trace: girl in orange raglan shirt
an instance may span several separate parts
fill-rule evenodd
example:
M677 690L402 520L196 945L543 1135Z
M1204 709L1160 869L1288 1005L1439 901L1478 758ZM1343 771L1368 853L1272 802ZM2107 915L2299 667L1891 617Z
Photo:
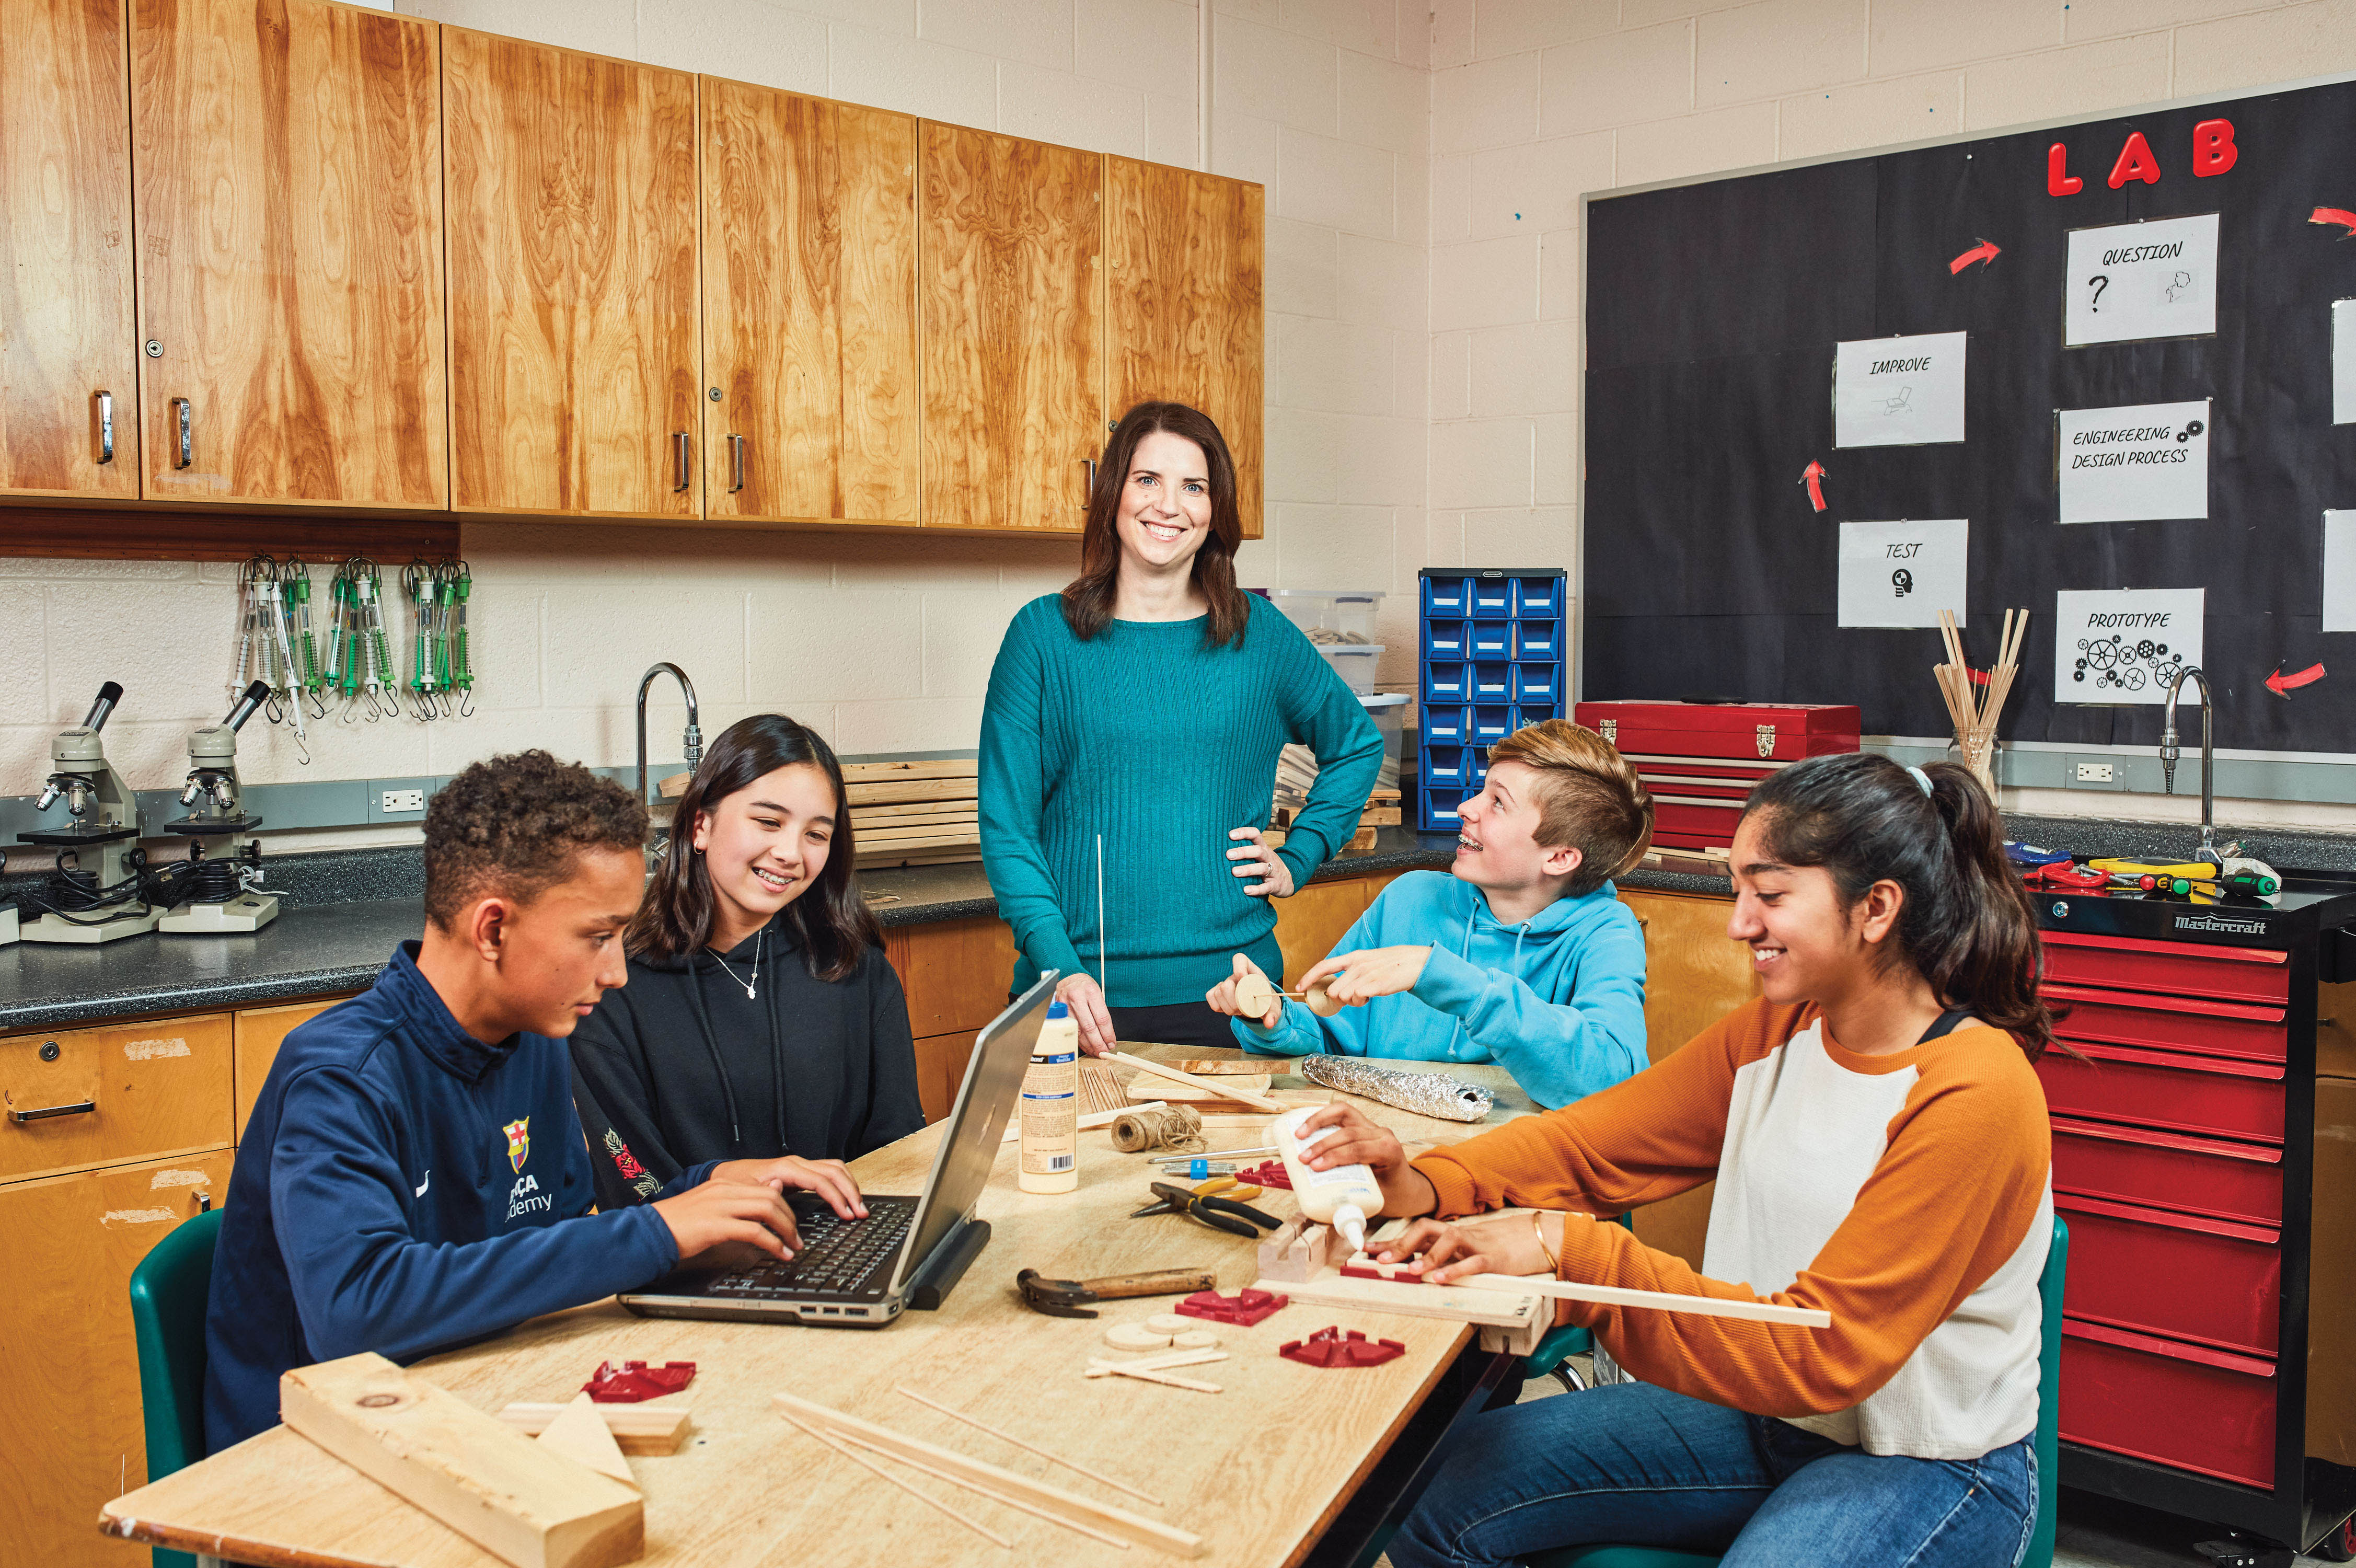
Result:
M1388 1549L1397 1568L1506 1564L1549 1547L1607 1541L1723 1552L1727 1568L2008 1568L2019 1561L2035 1517L2040 1275L2051 1230L2048 1120L2032 1061L2050 1041L2031 904L2004 859L1996 807L1962 767L1906 768L1874 755L1844 755L1794 763L1753 789L1733 846L1733 938L1750 944L1763 992L1660 1064L1570 1107L1516 1122L1408 1163L1397 1137L1340 1103L1306 1123L1332 1127L1310 1163L1373 1165L1391 1215L1466 1216L1505 1207L1572 1211L1462 1224L1419 1220L1382 1257L1412 1258L1433 1277L1547 1272L1596 1283L1825 1308L1834 1319L1825 1331L1664 1311L1567 1305L1621 1364L1641 1379L1480 1415ZM1702 1275L1619 1227L1587 1221L1717 1180Z

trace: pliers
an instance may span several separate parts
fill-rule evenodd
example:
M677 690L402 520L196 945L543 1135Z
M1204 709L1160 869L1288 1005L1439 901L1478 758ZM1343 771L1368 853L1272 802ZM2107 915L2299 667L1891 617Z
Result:
M1280 1228L1283 1222L1244 1203L1201 1194L1162 1182L1152 1182L1151 1187L1158 1201L1131 1214L1131 1218L1167 1213L1185 1213L1217 1230L1257 1240L1259 1227L1273 1230Z

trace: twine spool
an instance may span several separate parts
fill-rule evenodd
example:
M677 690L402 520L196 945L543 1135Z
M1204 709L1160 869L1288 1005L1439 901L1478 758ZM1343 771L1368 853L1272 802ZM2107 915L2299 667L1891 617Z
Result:
M1132 1154L1164 1147L1190 1153L1207 1147L1201 1135L1202 1122L1200 1114L1189 1106L1174 1105L1157 1110L1133 1111L1119 1115L1110 1125L1112 1145L1120 1152Z

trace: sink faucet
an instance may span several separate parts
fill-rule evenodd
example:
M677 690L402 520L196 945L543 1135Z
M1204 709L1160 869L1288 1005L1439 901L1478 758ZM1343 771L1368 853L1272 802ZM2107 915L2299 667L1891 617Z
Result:
M2166 701L2166 716L2159 749L2166 791L2173 795L2175 767L2179 755L2176 720L2176 706L2179 688L2188 678L2198 681L2201 688L2202 720L2201 752L2201 831L2198 857L2212 865L2222 865L2222 857L2213 845L2213 787L2212 703L2210 684L2199 667L2186 666L2179 670L2170 682Z
M688 714L682 738L683 757L691 775L700 765L702 748L697 699L691 681L678 665L666 661L652 665L642 677L636 703L637 787L641 803L652 807L648 789L647 703L648 689L659 675L667 672L677 680L684 693Z

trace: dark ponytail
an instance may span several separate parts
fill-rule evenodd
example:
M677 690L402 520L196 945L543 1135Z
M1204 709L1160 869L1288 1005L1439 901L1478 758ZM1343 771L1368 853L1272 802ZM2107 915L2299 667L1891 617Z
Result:
M1980 1021L2011 1034L2032 1062L2051 1044L2053 1015L2040 995L2040 944L2030 896L2005 858L2000 818L1993 800L1967 769L1954 763L1933 763L1919 771L1933 786L1927 796L1915 772L1881 756L1858 753L1813 757L1785 767L1755 786L1745 805L1745 818L1758 814L1769 855L1784 865L1822 867L1831 874L1843 906L1853 908L1878 880L1895 882L1904 896L1885 962L1909 961L1922 973L1944 1007L1968 1007Z

